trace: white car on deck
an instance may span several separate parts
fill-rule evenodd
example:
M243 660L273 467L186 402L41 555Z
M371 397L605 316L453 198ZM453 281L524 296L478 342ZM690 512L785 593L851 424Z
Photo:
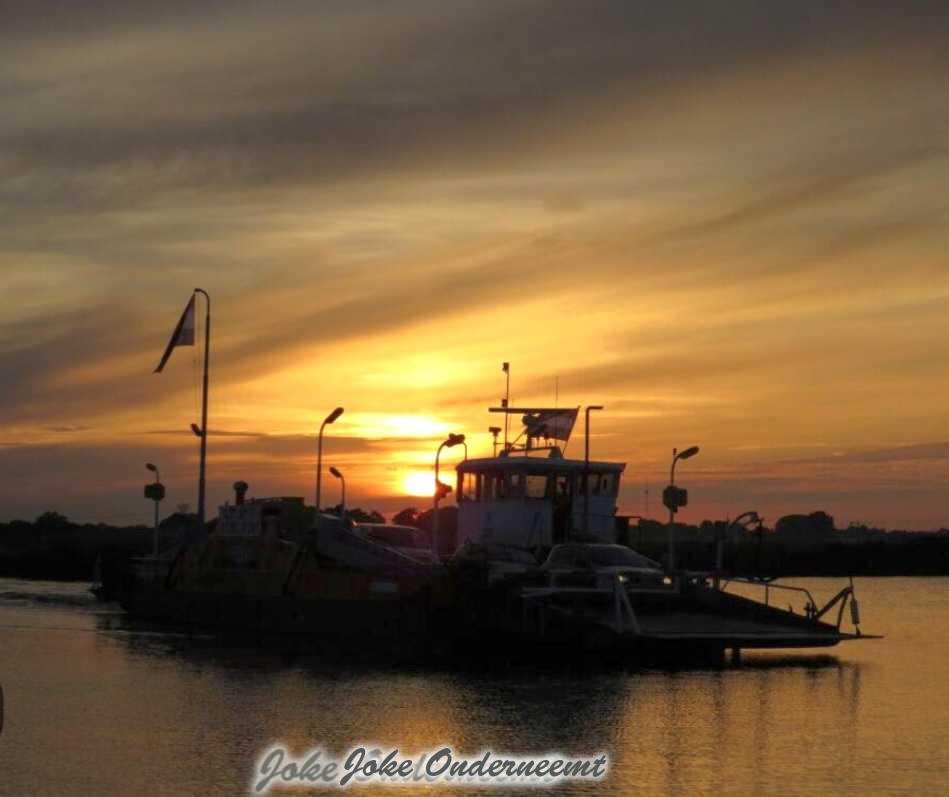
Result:
M583 543L577 542L557 545L552 548L541 569L548 574L550 586L566 586L607 588L612 586L617 579L631 587L660 587L664 585L665 575L660 564L622 545L602 543Z

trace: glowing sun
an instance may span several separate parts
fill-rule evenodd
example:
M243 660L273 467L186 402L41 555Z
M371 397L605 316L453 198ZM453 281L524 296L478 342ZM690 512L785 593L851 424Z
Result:
M426 471L412 471L405 476L402 482L402 487L404 494L411 496L424 496L431 497L434 493L434 474Z

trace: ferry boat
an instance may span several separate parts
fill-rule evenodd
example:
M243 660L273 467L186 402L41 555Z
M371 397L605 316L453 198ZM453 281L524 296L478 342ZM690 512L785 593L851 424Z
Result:
M877 638L862 634L852 580L822 607L804 589L714 572L692 572L650 560L629 548L628 520L616 514L624 463L590 459L587 435L584 459L570 459L563 454L580 409L500 408L495 410L520 416L525 430L492 457L465 459L456 466L457 533L449 546L433 535L429 551L407 527L353 523L333 515L318 515L314 526L294 533L287 520L303 511L302 499L246 499L247 484L235 483L235 501L221 506L216 527L205 537L157 555L134 560L124 574L119 590L123 607L133 616L260 633L294 634L368 647L375 643L429 650L529 655L552 647L645 660L657 658L719 663L730 649L735 660L748 648L826 648L848 640ZM800 614L772 605L771 595L791 591L806 601ZM762 590L764 602L734 593L736 585ZM685 497L674 489L668 494L673 502ZM845 609L849 606L849 630L844 629Z

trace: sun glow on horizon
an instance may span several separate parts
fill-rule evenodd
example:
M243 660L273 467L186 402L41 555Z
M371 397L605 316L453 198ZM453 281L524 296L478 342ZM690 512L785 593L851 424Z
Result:
M358 436L377 439L390 438L406 438L435 439L447 434L448 424L426 415L360 412L353 414L347 430Z
M434 477L434 473L427 471L412 471L405 475L401 482L401 488L404 494L408 496L419 497L430 497L434 495L435 482Z

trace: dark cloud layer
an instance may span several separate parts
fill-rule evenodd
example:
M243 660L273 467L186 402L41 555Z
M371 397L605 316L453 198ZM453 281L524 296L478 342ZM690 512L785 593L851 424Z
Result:
M135 322L135 314L120 306L110 304L60 312L56 314L0 325L0 382L3 386L3 400L0 404L0 424L29 420L35 422L51 417L67 417L103 399L103 384L97 380L65 386L62 381L64 373L107 364L109 360L140 349L147 340ZM142 401L150 396L150 388L139 380L109 380L109 400Z
M71 91L86 99L44 125L8 123L2 133L10 171L47 171L47 188L79 192L93 204L126 201L136 181L141 194L150 194L145 185L256 185L262 187L376 171L407 160L441 162L461 144L477 160L500 145L528 150L538 143L526 132L579 123L569 106L622 89L648 102L659 86L707 79L716 72L779 63L790 58L872 46L884 57L888 48L932 46L935 58L949 26L949 15L940 3L916 4L895 13L888 3L758 3L664 5L615 2L522 2L482 5L421 2L404 4L248 4L184 13L175 8L156 11L154 4L28 4L34 10L12 14L5 37L12 47L42 46L30 33L43 30L55 42L102 44L109 33L131 39L110 64L90 66L79 50L63 66L91 72L88 81L66 74L33 78L27 68L9 80L5 92L28 108L30 94L68 100ZM117 191L84 190L83 173L118 165L129 167L129 181ZM325 63L321 42L335 31L357 49L362 39L372 49L339 65ZM167 36L168 61L157 66L134 48L147 45L150 30ZM128 97L130 111L124 115L112 102ZM314 46L306 47L306 30L312 31ZM207 36L188 35L192 25Z

